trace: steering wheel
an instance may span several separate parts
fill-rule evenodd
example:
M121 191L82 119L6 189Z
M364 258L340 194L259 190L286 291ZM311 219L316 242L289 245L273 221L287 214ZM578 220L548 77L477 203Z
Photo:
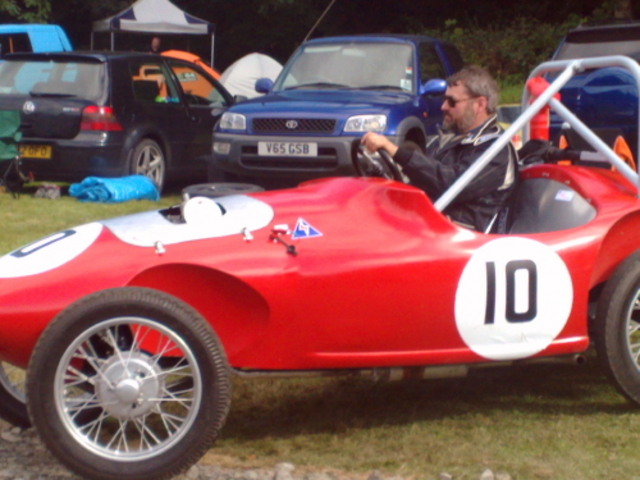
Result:
M379 161L370 154L363 145L358 145L352 153L352 159L354 167L358 176L367 177L373 176L386 178L401 182L406 183L405 177L397 164L386 150L382 149L378 150Z

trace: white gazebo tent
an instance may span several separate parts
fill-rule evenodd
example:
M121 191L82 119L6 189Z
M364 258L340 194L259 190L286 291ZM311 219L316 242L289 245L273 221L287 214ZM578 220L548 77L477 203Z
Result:
M251 53L241 58L235 62L224 71L219 80L232 95L240 95L252 98L261 95L256 92L254 87L256 80L264 77L269 78L274 81L282 69L282 65L274 59L266 55L258 53Z
M188 14L180 9L168 0L138 0L128 8L110 17L93 23L91 42L91 46L93 50L95 32L111 32L111 50L114 50L115 42L114 34L119 32L138 33L173 34L198 35L211 35L211 63L213 67L214 43L215 25L211 23Z

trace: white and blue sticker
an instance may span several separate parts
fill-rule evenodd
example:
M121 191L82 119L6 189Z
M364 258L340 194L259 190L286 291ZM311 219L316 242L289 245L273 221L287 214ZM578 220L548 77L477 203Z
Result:
M323 234L317 229L309 224L308 222L301 218L299 218L296 223L294 230L292 233L292 239L310 238L322 236Z
M0 278L16 278L43 273L59 267L67 263L77 257L92 245L98 237L104 226L96 222L59 232L27 245L4 256L0 257Z
M485 358L498 361L525 358L536 354L547 348L565 327L571 311L573 300L573 286L570 274L564 262L554 250L539 242L525 238L509 237L491 241L475 251L465 267L458 283L455 300L455 319L458 332L465 343L472 351Z

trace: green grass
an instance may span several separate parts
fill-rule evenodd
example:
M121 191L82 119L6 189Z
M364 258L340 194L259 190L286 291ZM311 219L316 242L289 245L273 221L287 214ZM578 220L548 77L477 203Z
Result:
M31 189L27 189L16 199L6 193L0 193L0 223L1 227L0 242L0 253L5 253L46 235L68 227L106 218L153 209L174 204L180 200L179 194L172 194L165 196L158 202L142 200L111 204L79 202L77 199L64 195L54 200L33 197Z
M472 373L464 379L381 384L362 379L260 380L239 379L235 382L232 409L221 439L202 462L220 462L243 467L270 466L283 460L311 468L331 468L356 474L378 469L386 474L430 480L445 470L457 479L475 479L485 468L509 473L513 479L594 480L639 478L640 459L637 455L640 412L616 392L599 370L595 361L585 366L545 365L486 370Z
M370 470L379 469L385 474L429 480L446 471L457 480L476 479L484 469L508 472L514 480L640 480L640 458L638 454L640 423L640 410L619 395L590 358L586 366L548 365L494 369L472 372L468 378L417 382L378 383L358 378L282 379L251 379L235 378L232 408L220 439L201 462L245 468L270 467L282 461L293 462L299 471L306 469L336 469L356 477L365 477ZM178 192L164 197L160 202L135 201L112 205L83 203L66 196L56 200L38 199L24 193L18 200L0 192L0 252L5 253L51 232L94 220L173 204L179 201Z
M522 83L515 85L501 85L500 94L500 104L520 104L522 99L523 87Z

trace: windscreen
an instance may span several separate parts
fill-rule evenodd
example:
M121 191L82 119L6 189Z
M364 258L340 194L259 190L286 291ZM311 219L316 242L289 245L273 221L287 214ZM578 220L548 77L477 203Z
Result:
M44 61L18 61L4 60L0 65L0 95L17 95L73 97L96 101L100 99L104 90L105 73L105 66L101 63L66 62Z
M276 83L274 90L315 88L322 89L372 89L404 91L415 93L414 77L411 45L405 44L356 42L347 44L342 43L309 45L300 50L288 64Z

